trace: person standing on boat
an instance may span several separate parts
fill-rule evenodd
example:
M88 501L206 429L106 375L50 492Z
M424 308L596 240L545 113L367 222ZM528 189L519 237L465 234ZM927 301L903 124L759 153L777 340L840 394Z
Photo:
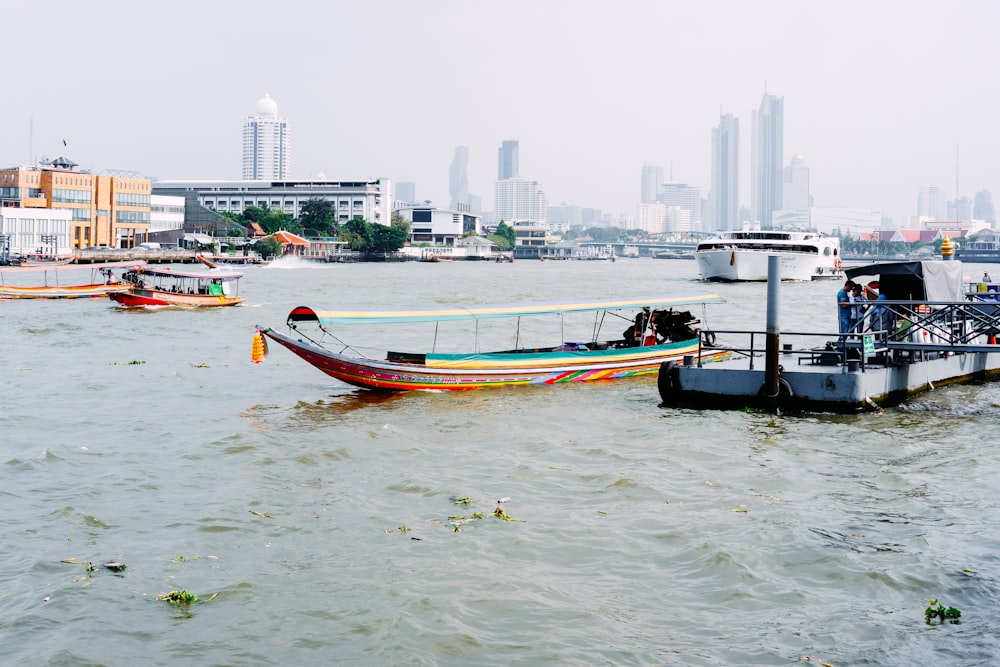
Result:
M857 333L862 332L865 309L865 304L866 299L863 290L863 285L857 282L852 288L850 299L851 306L850 327L850 331Z
M839 333L846 333L850 330L851 324L852 305L850 298L851 291L855 286L854 280L847 280L842 289L837 292L837 302L839 322Z
M987 272L989 271L984 271L981 282L988 284L992 283L991 275Z

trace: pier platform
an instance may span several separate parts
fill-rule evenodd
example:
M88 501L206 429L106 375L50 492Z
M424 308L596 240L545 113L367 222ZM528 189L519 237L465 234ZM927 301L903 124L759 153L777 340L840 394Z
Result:
M734 409L751 408L784 411L820 411L844 413L876 410L898 404L917 394L948 384L1000 379L1000 345L963 346L965 350L942 349L942 345L922 345L910 343L889 344L874 356L862 359L849 348L845 355L824 346L797 350L783 350L779 358L779 392L773 397L764 389L766 380L763 351L736 352L731 360L702 366L664 363L657 382L663 404L705 408Z

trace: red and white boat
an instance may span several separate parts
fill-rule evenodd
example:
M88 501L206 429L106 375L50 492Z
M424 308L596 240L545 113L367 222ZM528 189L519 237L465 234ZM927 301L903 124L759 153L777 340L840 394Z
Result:
M154 268L144 267L139 270L128 272L121 279L127 284L128 290L108 294L110 298L125 307L169 307L192 308L231 306L242 303L243 299L238 294L238 282L243 273L215 271L207 272L178 271L171 268Z

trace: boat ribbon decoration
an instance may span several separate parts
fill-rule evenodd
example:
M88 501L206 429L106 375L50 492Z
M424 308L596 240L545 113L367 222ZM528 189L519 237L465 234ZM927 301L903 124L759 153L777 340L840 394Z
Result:
M260 364L265 360L268 351L266 338L259 328L255 332L252 343L251 356L251 363Z

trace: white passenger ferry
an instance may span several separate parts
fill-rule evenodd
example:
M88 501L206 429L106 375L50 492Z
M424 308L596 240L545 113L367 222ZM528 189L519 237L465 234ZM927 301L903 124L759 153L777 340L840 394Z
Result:
M775 255L781 257L781 279L786 280L800 280L835 279L843 276L840 252L839 239L814 232L774 230L745 229L722 232L697 244L695 254L702 279L721 281L767 281L768 256Z

